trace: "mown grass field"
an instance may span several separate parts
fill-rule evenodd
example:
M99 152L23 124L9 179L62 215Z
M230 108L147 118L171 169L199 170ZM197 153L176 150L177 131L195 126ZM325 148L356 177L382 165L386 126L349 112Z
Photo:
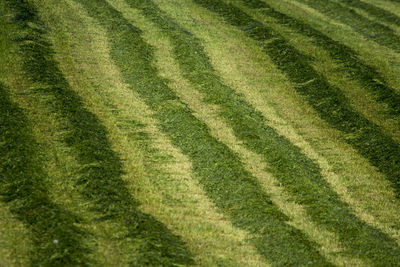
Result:
M0 0L0 266L388 266L400 266L400 0L4 0Z

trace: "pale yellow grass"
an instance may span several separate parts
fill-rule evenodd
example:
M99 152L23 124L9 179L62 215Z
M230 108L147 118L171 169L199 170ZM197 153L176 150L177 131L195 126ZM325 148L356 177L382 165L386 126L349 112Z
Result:
M184 5L180 4L178 9L175 1L166 1L157 0L161 7L189 29L201 39L215 67L225 79L227 83L245 96L246 100L250 103L265 116L273 128L303 150L305 154L319 164L326 179L345 202L349 203L357 216L400 241L400 233L398 229L400 218L399 208L400 204L384 177L375 170L368 162L342 141L339 133L327 126L303 100L295 93L290 84L281 73L274 68L272 63L253 42L244 37L241 33L234 31L230 26L223 26L220 20L210 13L191 4ZM207 24L187 23L191 22L207 21Z

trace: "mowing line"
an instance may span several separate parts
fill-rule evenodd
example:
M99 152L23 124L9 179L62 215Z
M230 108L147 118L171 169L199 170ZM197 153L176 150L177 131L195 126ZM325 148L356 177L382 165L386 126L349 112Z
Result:
M81 243L88 237L86 232L74 225L81 220L76 215L69 212L52 201L46 181L48 178L42 167L43 162L39 158L38 145L31 133L31 128L22 109L12 102L8 92L4 85L0 83L0 120L1 150L0 148L1 190L2 200L6 202L14 216L26 225L30 232L29 236L32 240L33 246L30 257L30 261L33 266L41 265L79 264L87 260L88 248ZM23 34L28 37L34 35L36 29L26 24L26 20L32 19L29 7L26 3L19 1L7 2L2 3L10 12L9 17L13 28L3 36L7 38L6 52L7 59L3 58L5 64L10 65L14 63L9 62L13 56L18 57L17 53L21 48L21 44L14 41ZM10 69L6 68L4 72L6 80ZM2 25L2 30L7 29L7 25Z
M315 220L329 227L329 229L340 234L341 240L354 254L359 254L359 247L363 246L366 250L370 246L365 246L365 241L376 244L378 248L384 239L386 244L376 250L372 249L368 257L374 261L382 260L381 253L385 253L387 249L398 251L396 242L381 232L367 225L351 214L346 204L341 202L335 194L324 181L317 166L300 152L298 148L294 147L285 139L280 136L272 129L264 125L265 121L261 115L239 97L233 90L222 84L214 73L207 57L196 39L165 16L152 5L148 0L146 5L137 7L142 9L144 14L157 24L165 32L171 35L171 40L174 45L174 52L184 76L199 90L205 93L207 102L218 104L222 107L220 114L229 122L238 138L242 140L247 147L257 153L264 155L265 160L269 163L271 172L286 185L287 189L293 193L304 192L301 196L296 195L296 201L307 204L308 210ZM344 226L337 223L337 216L348 222ZM360 237L356 245L353 239L354 235ZM304 177L305 181L299 182L298 176ZM329 219L321 218L321 214L325 214ZM396 257L388 259L388 261L393 261ZM343 234L352 232L352 235ZM389 252L387 257L392 257ZM130 3L134 6L136 2ZM359 225L354 228L354 224ZM376 235L380 236L377 240Z
M375 67L382 77L385 77L386 81L391 87L399 92L400 77L398 74L400 71L400 54L371 40L370 40L358 33L349 26L339 22L310 7L302 3L288 0L284 0L278 3L273 2L269 2L270 5L284 13L289 14L299 20L311 25L320 31L328 35L359 53L364 62L368 62L368 64Z
M360 218L400 241L400 230L397 226L400 219L400 203L390 188L390 184L383 175L377 172L370 164L348 145L340 141L340 133L322 121L311 107L304 103L299 95L295 94L287 81L279 71L270 66L274 65L255 43L239 33L231 30L229 26L220 26L221 20L213 19L212 15L201 12L194 6L188 6L184 8L180 5L180 13L174 13L174 18L182 23L193 21L187 24L187 29L203 40L207 52L214 66L221 75L226 83L244 96L248 102L261 112L271 126L281 135L286 137L295 145L301 148L304 154L319 164L323 176L340 195L341 199L348 203ZM198 21L207 21L207 31L203 31L202 27L198 27ZM169 10L174 9L174 5L164 5ZM279 119L284 116L285 120Z
M285 223L288 219L277 208L262 191L255 180L243 167L239 159L224 145L218 142L210 135L206 126L192 115L190 110L182 103L168 87L165 80L159 77L156 70L152 65L153 53L151 48L143 41L139 30L130 24L115 10L105 3L83 1L87 8L88 12L99 19L109 31L113 47L112 54L117 63L123 71L125 78L135 91L141 95L149 107L153 109L162 129L169 137L173 144L180 148L192 161L193 168L209 197L213 200L217 207L229 216L235 226L245 229L255 235L252 241L255 246L266 259L276 264L301 263L305 264L311 262L328 265L327 261L314 249L315 244L311 243L302 233Z
M264 15L275 19L277 23L290 28L304 36L311 38L312 42L319 47L322 47L330 56L333 60L340 64L339 68L347 77L359 81L362 86L373 94L375 99L379 102L386 103L389 107L389 114L399 117L400 113L400 95L395 89L390 87L382 76L378 72L375 68L363 62L359 57L358 53L348 46L334 40L320 31L305 23L304 22L276 10L268 4L259 0L252 1L246 0L240 1L240 2Z
M368 39L372 40L381 45L390 48L400 54L400 36L397 35L395 31L388 27L379 23L373 21L355 12L354 10L344 6L342 4L329 0L325 1L317 0L295 0L307 5L321 12L329 17L333 19L341 22L349 26L362 35Z
M21 109L11 102L4 85L0 83L0 135L2 147L0 156L1 182L1 199L8 204L12 213L29 228L34 247L31 256L31 265L36 266L40 265L81 264L88 261L86 257L88 249L81 244L87 234L73 224L79 222L79 218L63 209L50 200L48 191L43 180L44 174L37 157L35 140L29 134L30 128Z
M387 10L380 8L377 6L370 4L369 3L357 0L340 0L338 1L348 6L361 9L370 14L378 19L394 25L400 26L400 17L393 13Z
M254 249L247 241L247 233L233 227L227 219L216 213L215 208L209 201L196 182L192 180L191 165L187 158L179 152L157 128L156 121L151 117L151 113L145 105L127 85L122 82L121 75L109 56L109 42L104 31L92 18L88 17L81 5L74 2L67 2L70 7L62 6L56 12L61 17L56 17L55 21L62 21L66 27L62 30L72 35L74 41L68 46L62 45L63 35L59 36L61 45L55 48L63 62L60 66L72 87L82 95L89 109L97 114L109 131L113 147L121 156L124 161L124 168L126 172L123 177L128 182L135 197L142 203L140 209L152 214L166 225L175 233L179 234L191 250L195 261L197 265L206 266L221 264L225 266L265 266ZM106 264L120 264L117 260L111 261L104 259ZM67 18L71 12L75 14L74 18ZM135 120L142 128L132 125ZM69 61L65 60L64 53L66 57L74 56ZM100 257L114 257L109 254ZM87 27L77 27L82 24Z
M194 111L194 115L200 120L204 121L209 126L211 134L219 141L227 145L230 149L238 154L249 172L258 179L263 188L271 196L271 200L291 219L289 223L304 232L320 245L319 249L323 255L327 257L330 261L337 265L343 266L347 264L354 266L361 266L366 263L354 258L346 257L340 254L343 249L335 235L316 225L311 220L302 206L297 204L292 201L278 181L269 173L264 171L267 167L260 156L246 149L241 141L237 140L231 128L223 121L219 118L218 114L220 109L215 105L204 103L199 99L205 99L203 95L197 91L180 75L180 71L173 58L173 48L167 39L162 37L163 33L150 26L146 26L146 21L142 19L131 9L123 8L126 12L126 16L131 15L131 20L136 22L142 29L146 29L145 34L145 39L149 40L150 44L157 48L156 52L158 65L162 76L172 81L170 84L179 97Z
M66 133L65 143L75 151L77 160L81 166L79 173L76 178L77 189L86 199L92 202L92 209L100 215L100 221L113 219L124 224L128 232L125 238L131 238L136 250L132 252L131 264L141 264L145 263L158 264L186 263L191 262L182 242L163 225L152 217L137 210L137 204L130 194L121 178L122 172L122 164L118 156L112 150L107 137L107 133L96 117L83 106L80 97L71 89L59 70L52 56L53 50L45 39L46 30L42 28L33 34L21 39L21 52L25 54L26 58L24 65L25 70L32 82L39 84L38 92L53 97L52 107L56 113L66 120ZM19 18L25 22L34 23L38 28L42 24L34 9L26 2L21 2L23 6L29 8L29 12L21 12Z
M327 82L326 78L315 71L308 63L308 59L289 44L285 39L268 27L253 19L244 12L232 5L226 4L222 2L213 2L196 0L195 2L221 15L229 23L243 31L248 36L257 41L273 40L267 43L263 42L258 43L271 58L280 70L282 70L295 85L294 89L306 98L304 99L320 114L318 115L333 127L342 131L345 135L346 142L353 146L359 153L365 157L385 175L389 181L391 181L396 192L400 195L400 146L388 136L381 131L379 127L367 120L360 114L352 109L339 89L332 86Z
M235 1L238 6L258 20L272 28L283 36L294 47L303 54L308 56L310 65L318 72L322 75L326 77L328 82L333 86L340 89L348 100L351 107L362 115L368 120L380 127L383 133L388 135L396 142L400 143L400 133L399 129L400 121L400 112L396 112L392 107L398 105L400 108L400 94L396 92L396 88L390 88L394 100L398 96L399 101L385 100L392 103L391 107L385 102L378 100L378 94L371 88L375 88L374 83L376 84L378 80L374 80L376 77L370 77L372 82L365 81L361 81L359 75L352 70L344 67L345 62L342 63L334 58L329 51L324 49L316 40L301 33L292 27L288 27L270 16L263 14L263 9L258 9L246 6L245 4ZM351 73L355 73L353 77Z

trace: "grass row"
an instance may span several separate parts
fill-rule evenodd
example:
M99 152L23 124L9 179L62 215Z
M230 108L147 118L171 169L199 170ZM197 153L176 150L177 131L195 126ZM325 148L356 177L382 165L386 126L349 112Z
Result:
M88 233L75 225L81 218L59 206L52 200L47 183L47 174L44 170L43 162L38 150L39 146L31 133L32 131L30 123L21 108L11 100L8 88L1 82L0 87L0 142L1 146L0 159L1 178L0 187L1 200L6 202L14 216L26 225L30 232L28 237L32 239L33 246L30 256L30 263L34 266L40 265L81 264L88 261L87 254L90 250L82 244L85 239L89 238ZM7 11L7 19L2 21L2 35L1 42L4 43L2 54L6 55L9 59L1 58L5 65L13 57L18 57L15 39L21 37L16 33L23 32L28 36L36 33L36 29L27 24L23 17L29 18L31 12L25 3L17 1L6 1L2 4L2 11ZM8 74L4 72L3 78L7 78Z
M99 221L109 220L118 222L126 227L128 234L123 238L130 238L135 245L135 251L132 251L131 264L169 264L190 262L190 257L182 241L168 230L164 225L149 215L141 212L137 209L138 204L132 197L121 177L122 173L122 162L112 149L105 129L96 116L87 110L83 105L81 98L71 89L58 68L57 64L53 58L53 51L50 44L45 39L46 30L42 26L35 9L26 1L19 1L19 6L15 5L18 13L17 18L25 24L35 25L40 31L29 33L22 37L17 38L20 43L20 50L25 58L24 68L31 81L39 85L38 93L52 96L53 100L50 104L55 113L66 120L65 130L67 131L65 142L75 153L76 158L81 167L75 178L76 185L80 193L93 204L91 208L99 214Z
M191 110L177 98L173 91L167 86L167 81L159 77L156 69L152 66L154 58L152 48L143 41L140 31L125 20L119 12L113 9L105 2L96 4L86 1L83 3L91 15L97 18L109 31L109 36L112 41L112 55L122 71L126 80L143 98L148 106L154 110L161 128L171 140L173 144L189 157L192 162L193 169L208 196L222 212L229 216L235 226L247 230L253 234L252 242L262 255L269 261L280 264L313 262L323 264L328 264L324 258L319 255L314 246L302 233L286 223L287 219L270 200L255 180L244 168L238 157L224 145L215 140L209 133L208 128L193 116Z
M379 232L360 221L350 213L345 204L339 201L337 196L324 181L317 166L288 141L281 137L271 128L265 126L265 119L244 101L230 88L222 84L212 67L199 42L189 33L180 27L164 14L150 1L142 2L139 6L137 2L127 1L134 7L138 8L162 29L164 33L168 33L171 41L174 45L174 53L184 75L192 84L196 88L205 94L208 101L221 106L223 110L221 114L233 128L238 138L243 141L248 148L262 155L271 167L270 171L282 182L286 185L291 193L303 192L295 198L301 203L309 204L308 211L313 213L313 218L319 223L329 225L332 231L341 232L342 241L352 248L354 253L366 239L370 243L380 244L382 240L386 240L388 246L397 251L396 245L391 239L380 233L380 238L376 240L374 236ZM355 232L359 235L364 232L370 233L362 237L356 246L350 237ZM348 223L343 226L336 223L338 216ZM374 259L379 260L380 251L372 252ZM299 182L298 176L307 178ZM322 219L318 217L322 214L328 218ZM335 209L339 209L343 211L338 213ZM353 232L347 236L345 232ZM355 223L358 227L352 227ZM382 251L387 249L382 247Z
M358 80L364 88L370 91L375 97L377 101L385 103L390 107L389 112L391 115L398 116L400 115L400 95L395 89L391 88L375 68L363 62L355 50L335 40L306 23L276 10L267 3L263 1L259 0L252 1L248 0L240 1L249 7L258 11L267 16L275 19L277 23L291 28L297 32L307 37L311 38L314 44L326 50L329 54L331 58L340 64L340 69L347 77Z
M320 117L326 121L333 127L345 133L346 142L353 146L359 153L365 157L384 174L391 183L398 194L400 189L400 146L389 137L382 132L379 127L367 120L360 114L352 109L347 100L339 89L334 87L309 64L309 59L288 43L279 33L275 32L270 28L255 20L239 9L232 5L226 4L222 2L196 1L197 3L221 15L231 24L237 27L249 36L257 41L263 41L259 43L267 54L272 59L279 69L283 71L294 84L297 92L304 96L306 101L317 111Z
M0 159L1 178L0 189L1 200L8 204L12 213L29 228L34 247L31 256L31 266L46 265L80 265L87 262L88 249L82 245L82 240L89 237L83 230L74 225L80 221L77 216L67 211L53 202L50 197L44 179L45 175L38 157L36 142L29 133L31 130L22 110L11 101L5 86L0 83L0 142L1 146Z
M266 171L266 164L261 156L243 146L243 142L236 137L232 129L220 115L220 107L203 101L204 95L195 89L181 73L178 62L174 58L173 47L168 37L162 29L155 27L151 21L142 17L138 10L130 8L126 4L117 6L129 20L143 30L143 35L146 41L156 48L157 64L161 75L172 81L170 84L182 101L188 105L198 119L205 122L210 129L210 133L219 141L225 144L239 156L245 167L259 182L265 192L270 195L272 202L278 206L280 210L290 218L290 224L302 231L312 240L317 242L319 251L332 263L340 265L344 263L355 264L361 260L354 257L345 257L337 254L342 248L337 236L319 225L315 224L302 206L296 203L284 187L270 172ZM187 29L197 34L211 35L222 40L222 50L215 41L202 43L210 45L208 52L212 56L212 51L219 53L226 47L226 42L234 46L238 43L242 44L243 39L237 39L237 32L227 28L228 32L222 32L220 23L214 21L212 15L205 20L212 25L218 37L211 33L209 27L204 33L201 27L197 27L196 18L190 16L194 15L202 17L208 12L190 2L187 6L180 5L179 13L174 13L174 19L182 25ZM227 76L227 83L233 77L241 82L245 80L237 73L233 74L228 62L233 62L232 55L229 51L224 62L219 61L220 56L214 57L213 66L217 62L222 67L222 71L226 70L229 74ZM173 12L177 11L175 3L168 3L158 2L162 8L172 7ZM187 23L187 17L192 17L192 23ZM265 102L261 99L257 100L265 107ZM233 39L226 36L232 33ZM190 8L194 9L195 14L191 12ZM245 61L235 61L240 64ZM242 93L247 97L246 92ZM117 0L112 2L122 2ZM192 24L193 28L188 25Z
M372 15L378 19L385 22L399 26L400 26L400 17L393 13L384 9L380 8L379 7L359 0L340 0L343 4L356 8L363 10Z
M262 259L247 240L247 232L233 227L228 219L217 212L213 204L207 197L192 173L190 160L171 144L166 136L159 131L156 120L151 117L151 112L144 103L122 80L121 74L110 56L110 42L104 29L94 19L90 18L82 6L69 0L67 7L56 4L59 9L54 11L55 18L49 23L66 34L57 35L58 44L55 48L64 74L70 81L71 86L81 95L91 111L97 114L110 133L110 137L115 151L119 153L124 161L125 178L132 189L134 196L142 203L140 209L153 215L186 242L193 255L196 265L205 266L264 266ZM137 20L140 15L128 8L125 13ZM137 129L132 121L140 121L145 127ZM65 45L65 38L71 34L71 45ZM71 13L75 14L74 18L69 17ZM126 251L119 248L118 253ZM149 35L156 40L160 41L153 35ZM104 257L111 258L104 253ZM120 261L113 261L118 265Z
M339 3L333 1L311 0L297 0L297 1L305 4L317 10L331 18L349 26L362 35L368 39L372 40L381 45L392 49L398 53L400 52L400 36L397 35L395 31L388 27L377 22L371 20L363 16L355 11Z

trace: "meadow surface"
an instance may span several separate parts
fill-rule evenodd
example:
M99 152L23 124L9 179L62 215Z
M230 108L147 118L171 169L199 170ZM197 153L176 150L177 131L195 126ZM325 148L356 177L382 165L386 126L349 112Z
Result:
M400 1L394 0L1 0L0 5L0 266L387 266L400 266Z

